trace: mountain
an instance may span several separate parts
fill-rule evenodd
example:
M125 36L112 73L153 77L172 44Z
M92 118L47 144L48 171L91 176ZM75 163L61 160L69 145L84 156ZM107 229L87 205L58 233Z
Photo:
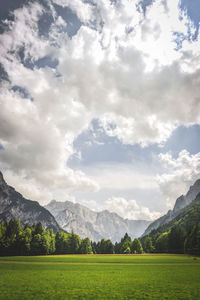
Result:
M184 229L186 229L186 230L190 228L196 224L200 222L200 193L198 193L198 194L194 200L189 204L185 207L179 210L175 217L169 222L160 226L156 229L152 231L151 230L150 236L155 236L158 234L162 233L167 232L173 227L177 225L178 225Z
M52 200L45 208L49 210L55 218L59 225L65 230L69 232L73 231L78 234L81 238L88 237L93 241L98 241L102 238L110 239L114 242L119 241L124 235L127 232L132 238L139 237L150 223L150 221L142 220L132 220L124 219L115 213L112 213L107 210L102 211L98 212L93 211L86 207L77 203L73 203L69 201L63 202L59 202Z
M176 201L173 210L169 210L166 215L163 216L153 222L148 226L143 235L143 236L147 235L153 230L157 229L157 228L166 224L172 220L177 216L178 216L181 210L192 202L200 192L200 179L199 179L191 186L190 186L189 190L186 195L181 195Z
M27 223L31 225L34 223L41 222L43 226L47 229L52 228L56 233L60 228L58 224L55 219L50 212L40 205L38 202L25 199L25 198L12 187L8 185L5 181L1 172L0 173L0 222L4 220L9 220L13 218L16 219L20 219L23 225Z

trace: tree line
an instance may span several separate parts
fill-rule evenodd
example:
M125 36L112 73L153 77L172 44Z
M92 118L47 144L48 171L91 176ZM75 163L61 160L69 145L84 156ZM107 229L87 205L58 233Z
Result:
M28 224L22 227L20 220L11 219L9 222L0 222L0 256L21 255L37 255L60 254L128 254L132 253L136 254L157 252L180 253L186 253L200 255L200 223L196 224L186 232L178 226L174 227L168 232L145 237L141 239L136 238L132 241L131 237L126 233L120 242L113 244L110 239L102 239L98 242L93 242L86 238L82 239L72 231L72 233L68 233L61 231L54 233L52 229L48 230L44 229L41 223L39 222L31 226Z
M177 224L172 227L167 231L161 233L156 230L154 230L150 233L150 237L152 241L153 249L154 247L154 252L163 253L192 254L196 255L200 255L200 223L197 223L191 226L184 227ZM143 242L147 239L143 237L142 242Z

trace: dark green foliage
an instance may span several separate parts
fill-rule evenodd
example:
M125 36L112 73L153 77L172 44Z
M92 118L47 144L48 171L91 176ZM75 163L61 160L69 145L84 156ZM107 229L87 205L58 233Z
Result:
M55 239L55 243L56 253L59 254L64 254L69 252L68 235L69 234L60 231L56 233Z
M55 236L52 230L45 230L40 222L32 226L26 224L22 230L21 221L12 219L8 222L4 222L0 223L0 255L32 255L51 254L55 252Z
M199 223L195 225L194 225L191 230L189 230L187 237L186 236L184 247L185 253L191 254L200 255L200 223Z
M53 229L51 229L49 230L50 240L49 253L51 254L55 253L56 249L55 244L55 233L54 235Z
M12 238L16 237L16 235L18 235L21 230L21 224L20 220L11 219L7 225L6 230L6 234L7 238L14 239Z
M122 238L121 242L120 251L121 253L128 254L131 252L131 242L132 244L131 238L132 237L128 236L127 232L124 237L125 238Z
M96 242L92 242L91 240L91 245L93 254L96 254L97 252L97 243Z
M184 243L186 235L186 233L184 229L182 227L178 226L174 226L170 231L168 237L168 249L169 253L184 253Z
M97 243L97 253L102 254L113 254L114 252L114 247L111 241L112 240L109 240L101 239L101 241Z
M69 246L68 250L69 248L69 252L67 253L72 254L78 254L79 252L79 248L81 244L81 240L79 236L75 234L74 234L73 230L70 236L69 234L68 240Z
M86 238L81 241L80 249L80 253L83 254L89 254L93 253L91 243L89 239L90 238Z
M131 252L134 253L140 254L144 252L143 251L142 245L139 239L137 238L135 238L131 245Z
M156 248L156 252L161 253L167 253L168 251L168 233L166 232L167 233L163 233L159 235L156 241L155 248Z
M25 255L37 255L60 254L89 254L93 253L102 254L111 254L115 253L124 254L136 253L139 254L143 253L143 247L145 252L149 253L153 252L168 253L186 253L200 255L200 222L190 227L186 230L182 227L178 225L175 225L167 232L160 233L155 231L155 235L148 237L142 239L143 246L142 245L140 239L136 238L132 241L130 236L126 233L119 243L112 244L111 240L102 239L98 243L92 242L87 238L81 240L80 237L73 232L70 234L60 231L54 234L53 230L45 230L40 222L31 226L26 224L22 230L20 220L11 220L8 222L4 222L0 223L0 256Z
M194 225L198 223L200 223L200 193L199 193L196 198L196 199L192 201L189 205L179 211L175 218L174 218L169 222L161 226L156 229L152 230L150 234L148 235L151 236L153 240L157 234L158 235L165 232L169 232L170 231L172 227L179 225L183 230L186 230Z
M152 242L152 238L150 237L146 237L143 244L144 244L143 247L144 251L147 253L153 253L154 252L154 248Z
M129 254L131 251L131 243L132 245L131 237L126 233L122 239L121 239L120 243L115 243L115 248L114 246L115 252L115 253L124 254L122 253L127 254Z
M20 220L10 220L8 223L4 222L0 223L0 256L15 255L37 255L60 254L77 254L106 253L110 254L114 253L114 247L111 241L103 239L98 243L91 243L88 238L81 240L80 237L73 232L70 234L60 231L54 234L53 230L45 230L40 222L31 226L26 224L22 230Z
M44 233L44 229L41 222L39 222L35 224L34 227L34 233L36 234L40 234L40 235Z
M31 254L33 255L48 254L46 253L45 240L43 240L41 235L39 233L34 235L31 241Z
M28 255L30 253L31 247L32 233L31 228L26 227L22 232L21 231L17 239L16 245L17 244L18 255Z
M167 232L162 233L158 234L158 233L154 236L155 242L155 252L162 253L180 253L178 254L184 253L200 255L200 223L197 223L191 227L186 230L181 227L177 225L173 227ZM147 237L143 242L146 241Z
M200 195L199 193L194 201L193 201L187 206L179 211L175 218L168 223L161 226L156 229L152 230L148 236L152 238L152 242L156 252L167 253L179 253L200 254L200 234L198 229L200 225ZM143 246L147 237L143 237L142 240Z

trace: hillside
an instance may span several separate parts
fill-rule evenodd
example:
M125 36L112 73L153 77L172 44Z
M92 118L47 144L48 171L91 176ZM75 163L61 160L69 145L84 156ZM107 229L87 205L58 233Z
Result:
M52 228L56 233L60 228L58 224L52 214L37 202L26 199L12 187L8 185L5 181L1 172L0 173L0 222L5 220L16 219L20 219L23 225L27 223L31 225L38 222L41 222L43 226L47 229Z
M148 235L151 231L156 229L161 226L168 223L178 216L182 209L192 202L200 192L200 179L198 179L189 189L189 190L185 196L183 195L181 195L176 201L173 210L169 210L166 215L163 216L153 222L148 226L143 235L144 236Z
M170 229L177 225L179 225L182 229L186 229L190 228L200 221L200 192L193 201L188 205L180 210L179 211L175 217L169 222L155 229L150 232L149 236L154 236L157 234L163 233L165 232L169 232Z

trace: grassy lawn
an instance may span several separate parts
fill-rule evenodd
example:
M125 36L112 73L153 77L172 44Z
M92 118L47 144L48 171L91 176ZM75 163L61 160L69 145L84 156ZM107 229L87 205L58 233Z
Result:
M27 257L0 257L0 299L96 299L168 299L172 300L179 299L200 299L200 258L195 259L191 256L179 255L152 255L70 255Z

